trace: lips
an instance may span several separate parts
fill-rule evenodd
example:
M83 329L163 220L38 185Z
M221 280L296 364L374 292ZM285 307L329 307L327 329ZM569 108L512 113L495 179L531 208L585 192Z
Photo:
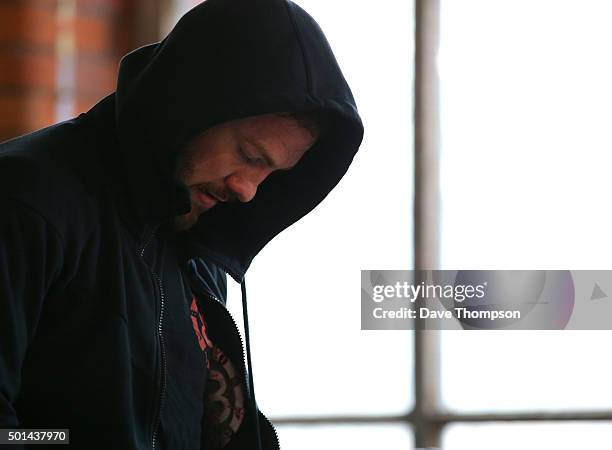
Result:
M202 209L206 210L211 208L217 204L218 200L214 197L210 195L207 191L203 190L196 190L194 194L195 200L198 202Z

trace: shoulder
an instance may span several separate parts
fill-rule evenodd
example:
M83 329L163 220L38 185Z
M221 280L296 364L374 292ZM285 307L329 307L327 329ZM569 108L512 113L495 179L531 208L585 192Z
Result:
M21 137L0 144L0 198L17 201L33 210L49 222L65 237L70 236L74 237L88 232L96 221L96 210L92 186L96 177L91 177L96 170L89 166L96 166L95 158L86 158L88 147L88 138L75 120L55 125Z

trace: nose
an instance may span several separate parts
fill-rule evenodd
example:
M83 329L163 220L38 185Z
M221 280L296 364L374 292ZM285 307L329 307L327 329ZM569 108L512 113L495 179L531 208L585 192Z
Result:
M248 202L252 200L257 192L257 188L261 180L235 173L226 177L225 183L228 190L232 193L235 198L241 202Z

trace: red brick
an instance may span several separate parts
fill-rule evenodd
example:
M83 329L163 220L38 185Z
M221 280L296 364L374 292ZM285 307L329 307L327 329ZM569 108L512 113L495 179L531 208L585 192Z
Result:
M111 58L79 58L77 61L76 86L77 91L81 96L81 93L93 96L101 96L106 93L114 90L116 85L118 66L118 61Z
M19 134L23 134L49 125L55 122L55 95L48 93L33 92L27 93L20 91L3 91L0 97L0 120L3 129L10 129L14 130Z
M78 49L93 53L98 53L107 54L113 51L113 44L115 40L114 33L115 26L112 20L101 17L88 17L86 16L77 18L75 25L76 40Z
M54 11L48 8L32 5L13 3L0 3L0 44L18 45L22 46L26 44L45 47L49 48L54 46L55 39L57 28L55 15Z
M87 110L103 97L115 89L118 65L121 56L134 47L134 12L138 10L136 3L141 7L149 7L148 0L77 0L77 16L58 23L57 10L57 0L13 0L0 3L0 140L29 132L55 122L56 82L57 56L55 47L58 36L62 33L73 33L75 41L75 84L72 88L76 102L75 113Z
M128 1L124 0L77 0L77 10L79 15L95 15L99 16L116 15L121 11L125 9Z
M55 71L56 69L54 52L49 51L37 52L4 49L0 51L0 65L3 69L0 72L0 85L4 89L11 88L21 89L25 88L51 91L55 89Z

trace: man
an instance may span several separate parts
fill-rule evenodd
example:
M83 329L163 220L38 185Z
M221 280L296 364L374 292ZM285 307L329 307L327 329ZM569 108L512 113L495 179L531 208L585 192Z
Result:
M316 207L345 174L360 144L363 130L351 92L318 25L301 8L286 0L208 0L185 15L165 40L129 53L120 64L117 90L80 117L1 144L0 158L0 428L70 428L70 449L279 449L273 426L256 408L251 371L245 368L242 343L234 321L225 308L226 273L242 284L243 306L246 313L245 274L254 257L272 238ZM247 362L250 367L247 320Z

